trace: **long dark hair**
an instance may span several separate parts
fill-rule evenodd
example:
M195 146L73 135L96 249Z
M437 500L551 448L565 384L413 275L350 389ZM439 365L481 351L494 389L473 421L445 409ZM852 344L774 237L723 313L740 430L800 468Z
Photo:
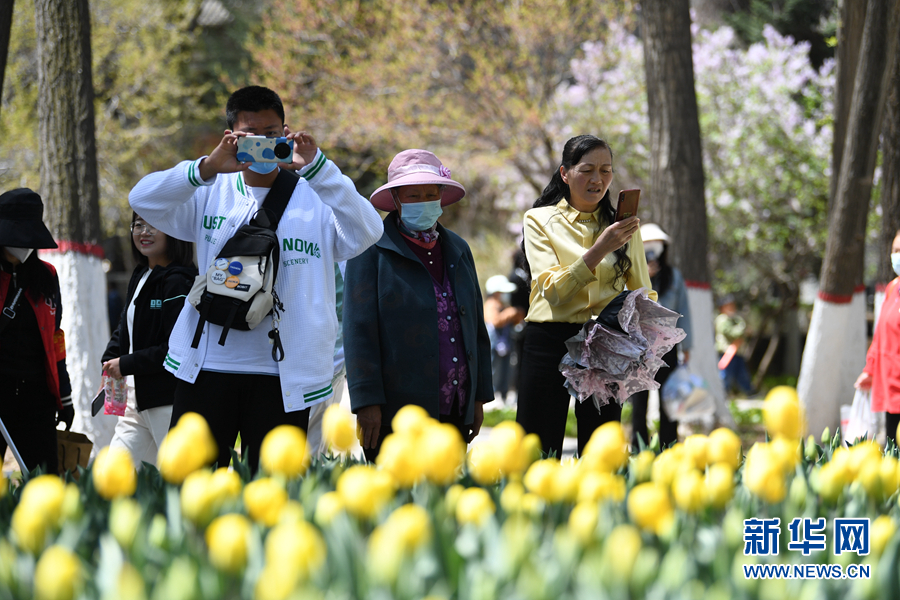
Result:
M48 300L52 299L57 295L58 287L56 279L45 263L39 259L37 251L33 251L25 261L15 266L6 259L4 254L0 251L0 266L5 271L11 273L15 270L17 286L26 290L35 297L39 294Z
M568 170L578 163L585 154L597 148L603 148L609 151L612 159L613 153L607 142L593 135L581 135L568 139L563 150L561 166ZM568 203L571 198L570 188L562 179L559 167L553 174L550 181L534 204L532 208L555 205L564 197ZM615 251L616 261L614 266L615 272L614 283L624 279L632 264L628 256L627 244L621 248ZM601 217L605 217L607 222L611 224L615 221L615 211L612 206L608 188L599 205ZM530 274L530 266L526 271ZM524 239L521 247L524 249Z
M183 266L193 266L193 244L188 242L171 237L161 231L157 232L166 236L166 257L173 263ZM136 263L145 267L149 266L149 260L139 250L136 245L132 234L131 239L131 247L132 255ZM138 217L137 213L133 211L132 222L132 226Z
M654 278L653 285L654 290L657 291L658 296L661 297L666 293L671 286L673 278L673 274L672 267L667 263L668 244L663 241L663 251L657 259L659 270L657 274Z

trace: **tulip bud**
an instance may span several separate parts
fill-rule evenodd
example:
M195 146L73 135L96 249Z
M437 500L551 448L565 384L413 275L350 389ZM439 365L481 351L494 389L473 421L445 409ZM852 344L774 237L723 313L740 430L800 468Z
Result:
M38 561L34 573L34 590L36 600L71 600L79 595L83 580L81 563L77 557L70 551L60 546L53 546L47 549Z

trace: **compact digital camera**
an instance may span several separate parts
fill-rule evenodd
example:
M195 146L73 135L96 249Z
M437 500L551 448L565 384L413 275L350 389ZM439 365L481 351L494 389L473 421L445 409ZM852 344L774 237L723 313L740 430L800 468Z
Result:
M270 138L263 136L243 136L238 138L236 159L241 162L270 162L292 163L293 146L294 142L284 137Z

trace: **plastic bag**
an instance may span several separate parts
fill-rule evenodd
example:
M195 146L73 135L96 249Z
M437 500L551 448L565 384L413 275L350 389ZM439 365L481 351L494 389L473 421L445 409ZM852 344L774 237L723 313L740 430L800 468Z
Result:
M124 378L118 378L110 377L104 371L103 378L103 387L105 392L104 409L104 414L111 415L123 416L124 414L127 402L127 386Z
M855 392L849 415L845 427L842 418L842 438L846 443L851 443L857 439L865 436L870 440L875 438L877 431L877 423L875 414L871 409L871 399L870 390L863 390L857 389Z
M679 365L672 372L662 387L660 395L661 407L672 421L688 422L702 419L713 415L716 407L715 400L709 390L706 381L699 375L693 372L685 365Z

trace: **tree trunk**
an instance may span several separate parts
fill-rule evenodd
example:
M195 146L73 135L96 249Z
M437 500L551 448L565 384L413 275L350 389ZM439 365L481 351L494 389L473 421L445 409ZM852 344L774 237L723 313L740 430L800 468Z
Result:
M890 258L892 242L900 228L900 58L895 59L893 73L889 84L882 125L882 184L881 205L882 209L881 222L881 238L879 258L878 283L885 284L897 276L892 269Z
M657 221L673 238L669 246L674 265L680 268L690 288L689 301L695 329L692 333L696 345L692 350L692 365L707 380L717 401L717 419L732 426L733 420L724 402L724 393L716 366L717 360L713 344L712 297L709 285L707 250L708 239L700 131L693 73L689 0L646 0L641 6L644 54L650 128L651 184L652 194L640 212L645 215L644 222Z
M854 87L867 10L867 0L844 0L841 4L838 37L835 90L835 112L832 153L832 176L830 184L829 208L836 197L837 187Z
M810 432L818 436L825 427L838 427L840 402L850 402L853 395L853 383L865 364L865 296L858 287L862 281L866 221L883 110L898 48L897 26L900 15L900 0L869 0L847 127L836 192L829 218L829 229L819 295L816 300L802 363L798 392L807 410Z
M3 84L11 34L11 28L14 4L14 0L0 0L0 99L2 99Z
M88 0L35 0L38 64L38 111L41 152L41 193L46 205L45 218L59 245L58 251L42 252L42 256L55 266L59 275L62 297L62 326L66 333L67 363L72 384L76 414L73 427L90 435L96 450L109 443L116 418L91 418L90 403L100 384L100 358L110 335L106 311L106 284L101 262L98 181L94 121L90 26Z

